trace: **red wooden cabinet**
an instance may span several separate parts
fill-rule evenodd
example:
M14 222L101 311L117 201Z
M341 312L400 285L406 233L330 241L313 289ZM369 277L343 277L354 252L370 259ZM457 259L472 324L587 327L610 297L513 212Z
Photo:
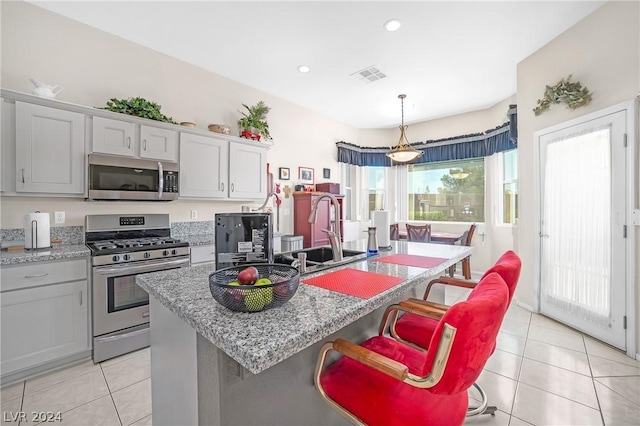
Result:
M317 214L317 220L314 225L308 222L312 207L318 197L322 193L308 192L294 192L294 235L303 236L303 247L305 248L329 245L329 239L326 233L321 231L324 229L332 229L329 223L334 221L334 209L330 199L325 197L319 202ZM340 218L339 226L342 240L343 240L343 195L335 195L339 202Z

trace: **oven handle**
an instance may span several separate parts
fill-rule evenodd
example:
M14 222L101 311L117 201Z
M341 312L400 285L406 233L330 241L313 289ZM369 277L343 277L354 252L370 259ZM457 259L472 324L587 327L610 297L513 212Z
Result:
M158 162L158 173L159 177L158 186L158 199L162 199L163 190L164 188L164 184L163 167L161 162Z
M125 265L127 264L105 267L98 267L94 268L94 272L101 275L111 275L115 273L121 274L124 273L131 274L149 272L154 272L177 267L188 266L189 262L189 258L184 258L182 259L167 261L156 261L146 262L140 265Z

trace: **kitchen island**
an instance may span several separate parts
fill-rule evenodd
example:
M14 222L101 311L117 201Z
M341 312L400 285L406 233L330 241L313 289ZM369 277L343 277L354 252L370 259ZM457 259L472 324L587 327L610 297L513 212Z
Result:
M154 424L244 424L310 425L345 424L344 420L324 403L315 390L312 377L320 345L339 336L359 342L375 334L385 308L396 301L409 297L420 297L428 281L471 253L471 247L393 241L392 250L382 251L379 255L304 277L300 280L345 268L349 268L403 278L403 282L367 300L300 283L297 293L282 307L256 313L235 313L221 306L213 299L209 290L208 275L213 271L210 264L137 276L136 282L150 293L152 405ZM378 258L397 253L444 258L443 262L429 269L378 262ZM366 250L366 241L345 243L345 249Z

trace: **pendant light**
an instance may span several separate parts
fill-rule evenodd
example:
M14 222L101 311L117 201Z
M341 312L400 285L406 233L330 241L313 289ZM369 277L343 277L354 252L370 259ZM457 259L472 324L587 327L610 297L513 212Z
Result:
M405 133L408 126L404 126L404 113L403 102L407 95L401 94L397 96L401 101L402 120L400 128L401 132L398 145L392 148L386 155L395 162L404 163L412 161L421 156L423 152L418 150L411 146L407 140Z

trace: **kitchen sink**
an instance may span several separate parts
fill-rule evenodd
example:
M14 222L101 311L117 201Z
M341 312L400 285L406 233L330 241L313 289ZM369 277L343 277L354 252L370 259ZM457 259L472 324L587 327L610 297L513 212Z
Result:
M276 254L273 262L278 263L291 265L298 257L299 253L307 253L306 266L306 271L303 275L317 272L334 267L353 262L367 258L367 252L343 249L343 260L339 261L333 261L333 253L331 247L317 247L307 249L294 251L285 253Z

